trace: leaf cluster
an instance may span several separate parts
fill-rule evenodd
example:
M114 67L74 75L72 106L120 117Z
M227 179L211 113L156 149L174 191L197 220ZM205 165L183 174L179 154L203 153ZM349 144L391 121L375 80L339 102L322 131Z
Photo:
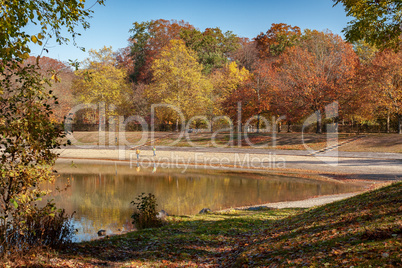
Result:
M402 32L401 24L402 20L402 2L398 0L333 0L337 6L341 2L344 6L348 16L352 16L356 19L351 20L343 31L347 40L350 42L354 42L362 40L381 49L389 48L392 49L399 49L400 45L400 36Z
M30 52L29 45L34 44L42 45L45 39L54 37L59 44L68 43L69 39L63 35L62 29L66 29L72 37L75 45L75 36L81 35L75 31L77 26L82 26L84 30L90 26L86 20L92 12L90 9L86 9L84 4L85 0L67 0L63 1L51 0L28 0L24 1L14 0L0 0L0 57L3 64L13 61L20 62L28 58ZM36 34L29 33L25 31L26 27L33 24L40 28ZM104 0L99 0L96 2L102 4Z

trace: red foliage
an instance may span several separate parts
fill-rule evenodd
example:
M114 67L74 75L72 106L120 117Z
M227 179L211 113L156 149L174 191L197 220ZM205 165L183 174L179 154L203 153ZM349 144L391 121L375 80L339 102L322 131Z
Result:
M286 50L279 58L274 78L276 86L276 98L278 98L276 108L281 113L285 112L292 120L299 119L309 113L317 111L324 112L326 106L335 101L339 102L340 107L348 105L348 101L352 93L351 81L354 77L357 64L357 57L353 50L351 45L346 43L338 36L331 33L326 33L315 31L309 31L303 37L303 41L300 46L295 46Z

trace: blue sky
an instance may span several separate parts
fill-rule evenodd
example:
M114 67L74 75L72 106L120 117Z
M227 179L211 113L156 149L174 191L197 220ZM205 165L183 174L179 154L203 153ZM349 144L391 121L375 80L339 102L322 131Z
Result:
M237 0L205 0L201 1L187 0L151 0L145 1L105 0L105 6L95 6L93 17L89 21L91 25L90 29L81 32L82 36L76 39L79 46L85 47L87 51L91 49L99 49L105 45L110 46L115 50L128 46L129 30L135 21L140 22L161 19L185 20L200 30L210 27L218 27L224 31L229 30L241 37L255 38L260 32L266 32L270 27L272 23L285 23L305 29L329 30L342 36L341 32L351 18L347 17L342 5L333 7L333 0L251 0L247 1ZM82 61L88 56L88 52L82 52L71 44L59 46L52 39L47 46L49 53L44 52L42 55L65 61L69 59ZM31 47L32 55L38 55L41 51L41 47ZM88 6L92 5L96 0L85 0Z

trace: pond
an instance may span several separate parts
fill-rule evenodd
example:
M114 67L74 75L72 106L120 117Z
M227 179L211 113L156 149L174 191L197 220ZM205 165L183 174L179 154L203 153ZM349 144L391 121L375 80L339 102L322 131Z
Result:
M164 210L172 215L184 215L195 214L204 208L209 208L213 211L234 207L262 204L272 202L299 200L315 196L352 192L362 189L359 185L339 183L334 181L318 180L287 176L283 176L260 172L206 170L202 169L187 170L183 174L181 169L141 169L111 162L102 165L89 162L75 163L67 162L55 165L59 175L54 183L46 186L51 189L62 188L69 183L68 189L53 197L58 207L65 208L69 215L75 211L73 223L78 232L75 237L75 241L91 240L97 237L97 231L104 228L108 234L115 234L133 229L131 217L134 207L131 203L140 193L152 193L156 196L158 203L158 210Z

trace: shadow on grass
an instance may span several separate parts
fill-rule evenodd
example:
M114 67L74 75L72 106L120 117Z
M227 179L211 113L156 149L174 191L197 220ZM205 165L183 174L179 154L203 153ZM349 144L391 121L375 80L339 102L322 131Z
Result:
M88 263L110 265L126 263L147 263L153 265L163 264L167 261L177 264L184 263L211 263L222 266L233 260L252 240L258 240L258 232L262 232L276 220L298 212L298 209L278 210L266 210L257 212L251 211L234 212L225 214L213 214L192 216L189 218L173 217L172 222L168 225L158 229L148 229L106 239L78 244L74 245L62 253L63 258L81 258L86 259Z
M375 191L317 208L309 211L274 223L262 238L244 251L233 264L240 265L262 265L268 263L274 266L292 265L314 267L356 265L360 267L379 266L398 267L402 264L400 246L402 235L402 199L402 183L397 183L384 190Z

